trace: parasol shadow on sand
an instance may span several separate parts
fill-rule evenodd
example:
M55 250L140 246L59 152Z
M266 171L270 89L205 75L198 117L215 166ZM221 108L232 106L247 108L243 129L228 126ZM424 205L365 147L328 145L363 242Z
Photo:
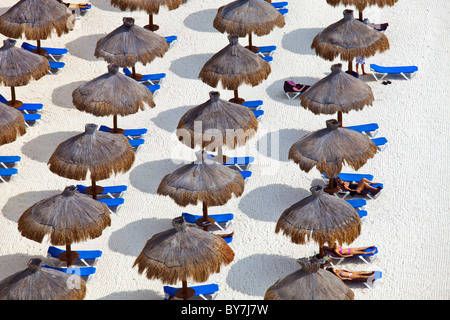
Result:
M198 75L203 66L211 57L215 53L210 53L206 54L193 54L175 59L171 61L169 69L171 71L178 76L184 79L193 79L198 80Z
M27 268L12 275L0 281L0 300L84 300L86 293L86 283L82 278L76 275L66 273L56 270L42 267L42 260L39 258L33 258L28 263Z
M299 55L315 55L314 49L313 51L309 44L319 32L323 30L323 28L300 28L284 34L281 40L281 44L282 48Z
M213 22L213 27L222 33L233 34L242 37L249 36L249 45L246 47L253 52L258 52L260 49L252 44L252 35L253 33L259 36L267 35L276 27L282 28L285 24L285 20L283 15L275 9L273 5L264 0L237 0L220 7L219 8Z
M111 63L108 67L108 73L104 74L89 81L76 88L72 93L73 103L79 111L83 111L100 117L113 115L113 127L109 132L114 133L123 134L124 130L117 127L117 117L130 115L136 113L140 110L144 110L146 105L151 108L155 107L151 91L145 86L131 78L119 72L119 65Z
M65 188L65 190L61 193L39 201L24 211L18 221L18 229L22 236L37 242L41 243L47 235L51 244L57 246L66 245L66 250L57 257L62 261L66 261L68 267L79 257L78 253L71 250L71 244L89 239L94 239L100 237L104 229L111 225L111 220L108 207L104 203L97 201L86 195L77 192L76 186L72 185Z
M243 84L250 85L254 87L266 80L271 72L270 64L259 56L241 46L238 42L238 35L229 35L228 39L230 43L225 47L210 58L203 66L199 74L199 78L205 83L215 88L221 82L222 87L227 90L234 90L234 98L230 99L231 102L242 104L246 101L238 96L238 87Z
M280 279L267 290L263 300L354 300L354 292L340 279L328 271L320 268L320 262L316 257L299 259L298 261L301 266L300 269Z
M96 185L96 181L107 179L114 174L125 172L129 170L133 164L135 159L135 154L127 138L120 134L114 134L97 130L97 125L88 123L85 127L85 132L74 136L60 143L47 162L49 166L50 171L58 175L69 179L80 180L86 180L89 171L92 186L86 189L86 193L91 194L95 200L96 195L102 193L103 188Z
M4 144L10 143L16 140L18 136L23 136L26 132L26 127L24 118L23 114L19 111L7 105L0 102L0 146Z
M307 243L310 239L319 244L319 257L323 259L324 255L323 247L326 243L331 244L338 243L342 246L343 243L351 243L360 235L361 229L361 221L356 209L343 199L325 193L323 186L314 186L310 188L311 195L292 205L282 213L276 224L275 231L277 234L281 231L285 235L290 237L293 243L303 245Z
M367 105L371 105L374 100L374 96L372 90L367 84L351 75L342 71L342 64L334 64L331 68L332 73L314 84L300 96L300 105L309 110L315 114L338 114L337 121L342 125L342 113L347 113L352 110L362 110Z
M187 287L187 280L192 279L196 282L206 282L211 274L220 272L220 268L224 265L227 265L233 261L235 254L233 250L227 244L224 239L212 233L204 231L200 229L187 227L185 223L184 218L180 216L172 220L173 228L153 235L151 239L147 241L142 251L134 262L133 267L137 266L139 275L144 273L148 279L159 279L164 283L171 285L175 284L179 281L182 281L182 287L175 292L175 296L181 299L186 300L195 295L195 290Z
M211 25L211 21L213 21L215 16L217 12L217 9L205 9L207 10L202 10L192 13L185 18L183 22L186 27L195 31L212 33L216 33L218 31Z
M16 100L15 87L27 85L30 81L39 79L46 75L50 68L48 60L44 57L20 48L15 47L16 43L16 40L10 39L3 40L3 45L0 49L0 83L11 88L11 100L5 103L11 107L18 108L24 104L20 101Z
M359 12L359 20L363 22L363 11L366 7L375 5L381 8L385 7L386 6L393 6L399 0L326 0L327 3L335 7L339 5L349 6L350 5L355 6Z
M95 57L104 59L109 63L114 63L123 68L132 67L132 74L129 76L137 80L143 79L141 74L136 74L135 67L136 63L140 62L144 65L151 62L157 57L163 57L168 50L168 45L166 39L144 28L134 25L135 19L130 17L124 17L123 24L102 38L97 42L94 54Z
M34 51L40 55L45 55L46 51L40 47L40 41L46 39L51 36L54 31L59 37L69 32L73 27L75 18L71 11L64 5L55 0L20 0L6 12L0 16L0 33L8 37L17 39L25 36L26 40L37 40L37 49Z

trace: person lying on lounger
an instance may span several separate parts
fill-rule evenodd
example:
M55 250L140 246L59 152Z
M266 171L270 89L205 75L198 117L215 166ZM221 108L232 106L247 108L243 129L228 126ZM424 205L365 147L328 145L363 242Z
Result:
M347 270L341 269L337 269L332 267L328 267L330 268L325 269L333 273L337 276L342 280L352 280L367 279L374 275L375 271L353 271L351 272Z
M335 183L339 184L341 189L343 189L343 191L347 191L354 192L363 196L366 196L369 191L373 196L374 196L381 191L382 187L380 186L376 187L376 188L371 185L373 184L377 184L377 182L372 182L369 180L365 178L363 178L357 183L350 182L344 181L338 177L335 178Z
M302 92L309 88L311 86L302 84L296 84L296 86L292 86L292 90L296 92Z
M376 252L376 250L375 246L366 247L350 248L345 249L341 247L339 247L337 243L334 243L333 250L336 254L337 255L341 257L351 257L357 255L359 255L372 254ZM370 249L373 248L373 250L369 251L365 250Z
M69 8L76 8L85 9L89 9L90 5L89 3L82 3L78 4L74 3L68 3L61 1L63 0L59 0L57 1L65 5Z

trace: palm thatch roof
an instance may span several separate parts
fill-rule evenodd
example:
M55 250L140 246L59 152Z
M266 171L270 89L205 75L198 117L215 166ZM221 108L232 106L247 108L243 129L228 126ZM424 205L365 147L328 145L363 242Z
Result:
M20 136L26 133L26 127L24 118L23 114L19 111L5 104L0 102L0 146L7 143L10 143L16 140L18 136Z
M233 261L235 253L227 244L224 239L212 233L204 231L200 229L187 227L184 221L184 218L180 216L172 220L173 228L154 235L148 240L143 249L135 261L133 267L137 265L139 274L145 273L148 279L159 279L164 283L172 285L180 281L191 279L197 282L202 282L207 281L210 275L219 272L222 265L227 265Z
M374 96L371 88L366 83L351 75L342 71L342 64L334 64L331 68L332 73L325 77L314 84L300 96L301 105L315 114L333 114L337 112L342 112L347 113L352 110L361 110L367 105L371 105L374 100Z
M220 32L237 35L243 37L249 34L253 33L259 36L267 35L276 27L282 28L285 24L284 16L279 12L269 3L264 0L237 0L220 7L219 8L212 25Z
M191 163L183 166L171 173L166 175L162 180L157 190L158 194L171 197L177 204L184 207L190 204L196 205L199 200L207 206L220 206L225 204L234 194L237 198L243 194L245 184L242 175L237 171L211 160L207 160L207 152L203 150L196 153L197 157L197 161Z
M107 35L98 41L94 53L95 57L104 59L109 63L115 63L122 67L133 67L138 61L145 65L151 62L157 57L162 57L167 52L168 48L167 42L165 38L134 24L134 19L126 16L123 20L123 25L117 28Z
M385 6L392 6L399 0L326 0L327 3L333 6L343 5L346 6L352 5L356 7L359 11L363 11L366 7L375 5L381 8Z
M24 211L18 221L18 229L22 236L37 242L42 243L45 236L49 236L51 245L65 245L100 237L104 229L111 224L110 214L107 205L77 191L76 187L72 185L65 188L65 190L61 193L39 201Z
M132 11L141 10L145 11L149 14L158 14L161 6L165 6L168 10L172 10L176 9L181 5L185 3L185 0L110 0L112 6L120 8L123 11L127 10Z
M234 90L244 83L253 86L260 84L263 80L267 79L271 71L270 64L259 56L238 44L238 35L229 35L228 38L230 43L211 58L205 63L200 72L199 77L205 83L215 88L220 81L224 89L230 90Z
M42 259L36 258L30 260L26 269L18 272L0 281L0 300L84 300L86 293L86 283L82 278L76 275L66 273L53 269L41 267L42 263ZM74 283L74 277L77 277L77 285L69 286L68 283Z
M301 264L302 268L280 279L265 292L264 300L354 300L354 292L340 279L329 272L320 268L320 262L316 257L299 259L298 262Z
M125 136L96 130L98 125L92 124L87 124L85 128L85 132L72 137L61 143L58 146L48 161L49 168L53 173L70 179L81 180L85 180L89 170L91 179L96 181L106 179L115 174L128 171L131 167L135 158L135 154L128 140Z
M74 17L71 11L63 4L55 0L20 0L0 17L0 33L8 37L15 38L21 38L23 34L27 40L34 40L47 39L54 31L59 36L69 32L73 26Z
M326 120L326 128L308 134L292 145L289 151L289 159L294 161L303 171L308 172L314 167L331 178L336 176L341 172L343 164L349 164L355 171L360 168L371 158L377 153L377 146L365 135L356 131L340 127L340 123L334 119Z
M322 30L312 41L311 48L315 50L316 54L327 60L332 61L339 56L341 60L350 61L357 57L369 57L374 55L378 52L383 52L389 49L389 42L386 36L380 32L355 19L353 15L353 10L345 10L343 11L344 18Z
M209 145L213 146L224 145L231 149L244 145L248 139L252 137L256 132L258 127L258 122L253 113L250 109L244 106L221 99L220 98L220 93L216 91L211 91L209 100L187 111L181 118L177 127L177 134L183 143L192 148L199 144L204 150Z
M108 67L108 72L81 85L72 92L73 103L78 110L87 112L97 116L102 116L117 115L124 116L132 114L144 109L146 104L153 109L155 105L151 91L145 86L131 78L119 72L119 65L111 63Z
M15 47L16 43L16 40L10 39L3 40L3 45L0 49L0 81L3 85L13 87L27 85L32 79L37 80L46 75L50 68L48 60L44 57L20 48Z
M323 187L319 186L310 187L311 195L294 204L283 212L276 225L275 232L277 233L281 231L286 235L290 237L292 242L296 244L305 244L311 239L318 243L321 248L326 243L332 244L337 241L340 244L353 242L360 234L361 230L361 221L359 216L355 209L346 201L338 197L325 193Z

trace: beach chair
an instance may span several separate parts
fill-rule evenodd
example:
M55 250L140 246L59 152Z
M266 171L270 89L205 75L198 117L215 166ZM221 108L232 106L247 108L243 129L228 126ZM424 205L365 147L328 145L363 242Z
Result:
M376 247L371 247L366 249L366 253L374 250L375 248L375 252L361 255L354 255L350 257L342 257L338 255L334 252L332 248L325 246L323 247L324 253L325 255L329 255L332 259L333 260L337 260L337 264L333 264L331 260L330 263L332 266L336 266L346 259L358 258L367 264L369 264L373 262L377 257L378 252L378 248Z
M345 190L344 186L339 183L339 182L335 180L337 186L341 189L336 193L342 196L342 199L344 199L349 195L353 196L358 195L363 197L367 196L371 199L375 199L380 195L381 191L379 192L374 195L372 195L370 191L366 190L368 189L362 191L360 195L355 191L351 191ZM375 188L380 187L381 187L381 190L383 189L383 184L379 183L371 185ZM347 180L348 182L352 182L356 183L360 180Z
M27 127L30 127L34 126L37 121L41 119L41 114L32 113L32 114L25 113L23 114L25 122L25 123Z
M367 25L383 33L384 33L389 25L389 23L376 24L374 23L367 23Z
M85 266L90 267L95 265L100 257L102 256L102 251L98 250L76 250L76 251L79 255L78 259L76 260L82 262ZM55 267L59 267L62 265L63 261L59 260L58 256L66 250L60 249L54 246L50 246L48 249L47 253L47 257L51 259L54 264Z
M282 8L284 9L278 9L278 10L282 15L286 16L288 13L289 12L287 8Z
M288 3L288 2L283 1L281 2L273 2L271 3L274 8L279 9L283 9L287 7Z
M115 186L105 186L103 187L103 191L102 193L97 195L97 197L104 198L108 198L106 197L113 198L122 198L122 197L127 190L127 186L125 185L119 185ZM87 187L88 186L82 185L77 185L77 191L84 194Z
M218 293L219 289L219 287L217 284L213 283L214 284L207 284L195 286L193 286L189 287L195 290L195 295L190 299L193 299L193 301L196 296L197 297L204 300L211 300L215 298ZM180 287L164 286L165 300L167 300L173 297L175 297L175 291L181 288Z
M42 265L42 267L56 270L69 274L77 275L84 279L87 282L92 276L96 272L96 268L94 267L71 267L67 268L61 267L54 267L47 265Z
M89 11L92 7L93 6L89 3L84 3L81 7L81 3L79 7L80 11L80 15L83 16L87 13L89 12Z
M227 162L223 163L223 165L230 166L235 168L240 171L244 171L249 169L252 163L253 164L255 160L255 157L250 156L246 156L244 157L229 157ZM209 159L211 159L216 156L214 155L210 154L206 154Z
M124 131L123 135L125 136L129 139L136 139L140 138L148 132L148 129L144 128L139 128L137 129L124 129ZM111 128L107 126L103 125L101 125L99 129L99 131L108 132Z
M165 73L157 73L153 74L144 74L142 79L138 80L140 82L148 82L152 85L161 84L166 75ZM123 68L123 71L125 75L131 75L132 73L129 69L125 68Z
M264 110L252 110L255 116L259 121L264 114Z
M122 198L103 198L99 199L96 199L99 201L105 203L108 207L111 213L115 213L117 214L119 210L124 203L124 199Z
M143 144L145 143L145 139L139 138L141 139L130 139L128 140L135 153L137 153Z
M50 69L48 72L49 74L54 75L58 74L61 69L64 68L65 64L64 62L56 61L49 61Z
M20 156L0 156L0 168L6 168L4 169L13 168L20 162L21 158Z
M270 64L273 60L273 57L271 56L265 56L261 57L261 58L266 61Z
M62 58L68 53L68 49L64 48L63 48L62 48L40 47L43 49L47 52L46 56L50 57L53 61L53 62L57 62ZM37 49L37 46L35 46L29 43L25 42L23 42L21 47L27 51L31 51Z
M23 103L23 105L19 108L16 109L24 113L31 113L40 111L43 107L43 104L33 103ZM4 96L0 94L0 102L5 103L7 102L7 100Z
M293 81L291 80L289 80L284 82L283 88L286 95L290 100L294 99L304 92L309 88L310 88L310 85L297 84ZM293 87L295 87L298 89L305 88L301 91L294 91Z
M344 181L349 182L355 182L359 181L363 178L365 178L370 181L374 180L374 176L370 174L350 173L342 173L342 172L338 174L338 177ZM324 182L324 183L328 184L329 180L329 179L326 174L322 174L321 176Z
M161 87L159 84L155 84L157 85L146 85L146 86L152 93L154 98L156 95L156 94Z
M388 145L388 140L384 137L379 137L377 138L373 138L371 139L377 147L378 151L382 152Z
M367 216L367 211L365 210L357 210L357 212L361 220L361 222L363 222Z
M398 74L402 75L406 80L410 80L415 76L417 71L418 71L418 67L416 66L401 66L387 67L381 66L374 64L370 64L370 70L372 74L377 81L380 81L384 79L387 75ZM383 75L379 78L375 75L378 74ZM409 74L409 77L406 76L406 74Z
M255 110L259 110L263 104L263 101L261 100L253 100L251 101L246 101L241 105L250 109Z
M348 126L345 128L350 129L367 135L370 137L375 137L379 130L379 125L376 123L368 123L370 124L365 124L352 126Z
M18 172L19 171L15 168L0 168L0 181L4 182L5 183L11 181L11 180Z
M270 45L272 46L259 46L258 49L260 49L256 52L254 52L262 57L273 56L277 48L275 45Z
M244 179L245 181L249 178L251 177L252 173L251 171L245 170L243 171L239 171Z
M382 276L382 272L380 271L374 271L374 274L368 278L366 279L362 278L351 280L342 280L347 284L360 284L360 283L364 284L367 288L372 289L374 289L377 283L381 282Z
M366 199L362 198L357 198L359 199L349 199L344 201L346 201L354 208L358 210L364 210L366 206L367 202Z
M231 213L226 213L224 214L208 214L208 217L214 218L215 222L214 226L218 229L222 230L223 231L228 228L231 224L235 216ZM194 215L189 213L183 212L182 215L184 218L186 223L193 225L196 225L196 222L198 219L203 217L203 215Z
M177 40L177 36L174 35L172 36L165 37L166 41L169 46L169 49L172 48L172 47L175 43Z

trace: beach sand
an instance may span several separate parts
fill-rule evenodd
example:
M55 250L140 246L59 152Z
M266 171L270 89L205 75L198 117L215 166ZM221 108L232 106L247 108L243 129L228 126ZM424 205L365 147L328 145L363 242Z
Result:
M389 146L366 163L358 172L374 174L375 180L384 183L384 189L376 200L368 200L366 217L359 237L347 247L378 246L378 258L370 265L360 262L344 263L345 269L358 271L379 270L383 275L381 283L374 289L353 286L356 300L450 299L449 274L445 269L449 262L449 192L446 186L450 180L449 123L449 0L422 1L399 1L394 7L365 9L365 16L375 23L389 22L387 33L391 49L366 59L366 72L370 63L382 65L416 65L420 69L411 81L391 76L391 85L382 85L369 75L360 78L372 87L375 98L373 105L344 115L344 124L351 125L375 122L381 126L378 136L387 137ZM333 8L324 1L310 0L296 1L290 0L285 28L276 28L267 36L253 38L254 45L277 45L270 77L257 87L241 86L238 94L248 100L263 99L264 115L260 121L257 135L248 145L228 154L256 156L252 177L246 182L244 194L221 207L210 208L210 213L234 212L235 218L228 230L236 232L230 247L236 252L234 261L209 278L206 283L217 283L221 289L216 300L260 300L275 281L299 268L296 259L317 254L318 244L294 245L287 236L275 233L276 222L284 210L310 194L309 187L323 183L315 167L307 174L287 158L290 146L305 134L325 127L325 121L336 116L316 115L300 106L299 99L288 100L282 88L286 79L310 85L329 74L333 63L317 56L310 48L312 40L320 30L342 18L343 6ZM126 128L146 127L149 131L130 171L102 181L102 185L126 184L128 189L124 196L125 202L101 237L73 245L73 249L100 249L104 254L96 265L97 271L87 284L86 300L131 299L160 300L164 298L163 285L159 280L149 280L131 266L151 235L171 228L171 219L185 212L200 214L201 206L178 207L171 198L158 195L156 191L162 178L186 161L195 159L194 152L177 141L175 130L181 116L190 108L208 100L210 91L218 89L223 99L232 98L232 91L210 87L198 79L199 70L210 57L228 44L227 37L214 29L212 23L218 7L229 1L200 1L190 0L172 12L163 7L153 21L161 27L157 33L163 36L178 35L178 41L164 56L145 66L138 64L135 69L142 73L167 73L166 78L155 98L156 107L119 119L119 126ZM91 0L93 7L70 33L42 41L42 46L68 48L70 53L63 59L67 66L56 75L49 75L16 90L17 98L23 101L43 103L42 119L14 142L0 147L0 155L20 155L19 174L8 183L0 183L0 280L23 269L31 257L45 258L49 242L38 243L21 236L17 229L17 221L25 210L38 201L61 192L65 186L90 182L66 179L50 172L46 163L59 143L84 130L85 123L112 125L112 117L98 117L76 110L72 102L72 91L81 84L107 72L107 62L94 56L96 41L121 25L123 17L133 17L141 27L149 22L145 12L123 12L111 6L108 0ZM4 13L17 0L2 0L0 14ZM10 89L1 85L0 94L9 99ZM248 38L240 38L240 43L247 46ZM354 172L346 166L343 171ZM25 40L18 39L17 47Z

